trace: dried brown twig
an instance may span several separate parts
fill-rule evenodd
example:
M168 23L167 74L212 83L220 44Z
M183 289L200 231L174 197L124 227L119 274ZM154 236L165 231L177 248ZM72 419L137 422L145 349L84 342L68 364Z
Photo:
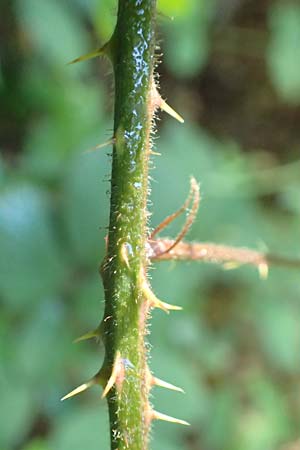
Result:
M175 240L163 238L161 239L153 240L149 242L149 255L150 259L155 261L178 260L202 261L210 263L221 264L224 268L231 269L244 265L252 265L258 268L261 277L266 278L268 274L268 269L270 265L274 265L295 268L300 268L300 259L291 259L281 256L261 252L247 248L239 248L211 243L192 242L192 243L181 241L174 246ZM173 248L166 253L165 249Z
M270 265L283 266L293 268L300 268L300 259L290 259L283 256L275 255L261 252L244 247L239 248L212 243L192 242L184 242L183 239L189 230L195 219L200 201L200 197L199 186L192 176L190 193L187 199L180 209L169 216L155 228L150 237L147 250L149 258L154 261L178 260L201 261L211 263L220 264L226 269L231 269L239 267L243 265L251 265L257 267L261 278L267 278ZM156 235L187 209L192 200L192 205L185 222L179 234L175 239L164 238L152 239Z

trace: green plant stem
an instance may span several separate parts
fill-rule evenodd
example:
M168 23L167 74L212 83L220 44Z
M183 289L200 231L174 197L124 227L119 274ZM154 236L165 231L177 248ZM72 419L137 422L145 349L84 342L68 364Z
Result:
M147 260L145 250L147 238L147 215L148 165L153 108L151 104L151 86L153 77L154 55L154 26L156 10L155 0L119 0L117 24L110 43L110 55L113 62L115 81L114 145L113 151L111 186L110 218L107 254L101 270L105 292L105 313L103 323L105 358L101 373L107 382L115 370L114 384L107 395L110 419L112 449L145 450L147 446L150 421L148 395L149 390L146 348L144 342L148 309L143 293L142 280L146 276Z

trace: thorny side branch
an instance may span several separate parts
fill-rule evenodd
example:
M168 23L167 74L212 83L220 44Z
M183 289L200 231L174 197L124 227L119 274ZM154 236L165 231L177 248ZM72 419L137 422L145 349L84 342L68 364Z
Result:
M216 244L208 242L185 242L182 240L186 235L195 219L200 201L200 197L199 186L192 176L190 192L182 207L162 221L154 230L151 234L148 243L148 255L150 259L155 261L176 260L194 260L224 265L222 266L226 269L231 269L236 268L242 265L252 265L258 268L259 273L262 278L266 278L268 274L269 265L277 265L295 268L300 268L300 259L290 259L282 256L261 252L244 247L240 248ZM155 236L166 227L181 214L188 209L191 202L192 205L185 222L179 234L175 239L163 238L154 239Z

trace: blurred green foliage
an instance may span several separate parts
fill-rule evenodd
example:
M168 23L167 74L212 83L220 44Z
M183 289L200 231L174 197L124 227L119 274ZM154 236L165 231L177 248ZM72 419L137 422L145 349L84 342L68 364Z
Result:
M97 388L63 404L58 399L72 388L91 377L100 367L103 354L101 345L91 342L73 345L72 340L98 324L103 312L103 292L97 268L104 255L104 239L108 222L110 158L104 150L88 153L84 151L111 137L113 103L109 65L104 60L69 66L65 62L100 45L110 36L116 17L116 2L111 0L7 0L2 2L0 82L1 109L0 210L0 342L1 366L0 450L60 450L105 449L109 446L107 410ZM187 119L184 126L163 117L156 146L163 156L155 157L150 208L152 226L181 205L187 193L189 176L193 174L201 183L202 199L198 218L188 238L270 249L274 252L299 256L300 173L299 169L300 35L300 11L297 2L272 1L268 2L159 0L158 29L165 61L160 66L162 91ZM152 448L168 450L267 450L300 449L288 445L299 438L300 408L300 292L299 275L296 271L273 268L267 281L261 281L252 267L229 272L214 266L160 263L151 272L155 292L163 299L183 306L185 311L167 316L155 310L151 330L151 366L157 376L184 387L186 396L155 389L153 401L157 410L189 420L193 426L187 429L160 423L154 425ZM181 224L170 225L168 236L174 236Z

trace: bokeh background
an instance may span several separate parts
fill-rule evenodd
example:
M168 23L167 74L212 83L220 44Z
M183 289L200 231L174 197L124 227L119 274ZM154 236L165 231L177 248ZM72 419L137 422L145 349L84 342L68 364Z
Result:
M0 326L0 450L92 450L109 448L108 420L105 402L100 401L101 390L96 388L62 404L60 397L95 374L102 362L103 348L95 342L71 343L76 337L97 326L103 314L103 291L97 268L103 257L109 204L110 149L85 152L111 137L112 129L113 83L109 63L99 59L71 66L65 63L103 44L110 37L116 18L116 2L112 0L1 0L0 29L0 303L1 307ZM300 212L300 7L299 1L245 0L159 0L158 34L163 55L159 68L162 95L186 118L183 126L161 113L155 145L161 156L153 156L151 209L153 227L183 203L189 188L189 177L192 173L201 183L202 201L197 220L189 235L189 239L247 246L295 257L300 256L299 218ZM157 410L188 420L192 426L188 428L162 423L154 424L152 444L153 450L300 450L300 293L299 270L272 268L267 282L260 280L254 268L245 267L230 271L212 265L166 262L156 264L151 272L155 293L165 301L183 306L185 311L168 315L154 311L151 338L151 366L156 375L184 388L184 395L155 388L152 400ZM172 225L166 233L170 237L176 235L183 219Z

